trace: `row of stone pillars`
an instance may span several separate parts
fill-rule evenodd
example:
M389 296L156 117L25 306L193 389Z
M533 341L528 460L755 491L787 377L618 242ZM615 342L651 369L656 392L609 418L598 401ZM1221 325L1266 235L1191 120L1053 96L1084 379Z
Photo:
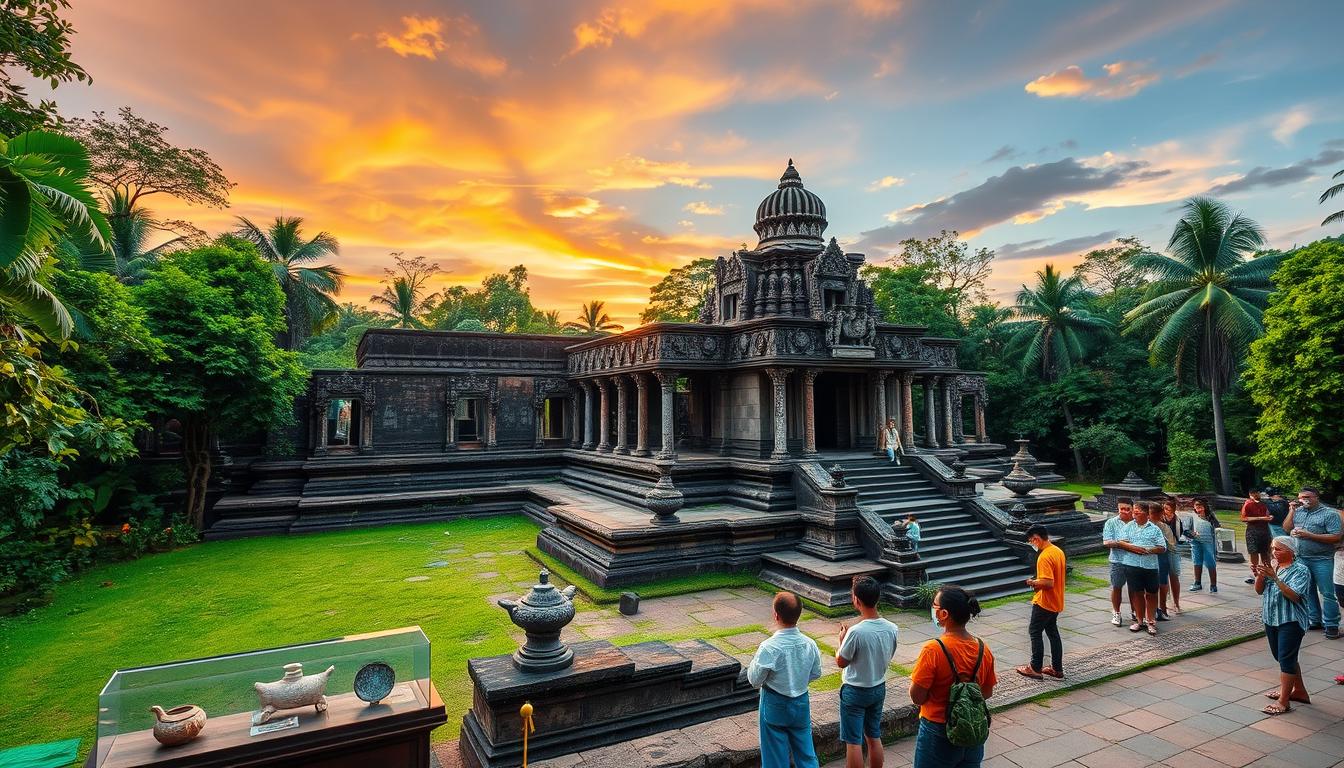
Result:
M637 373L615 375L577 381L579 397L583 400L582 408L574 408L577 422L573 431L574 444L584 450L646 457L651 455L649 443L649 374L656 380L660 392L661 430L661 445L656 458L670 459L675 457L675 431L674 427L676 371L655 370L651 374ZM629 394L632 385L635 391L636 429L634 444L630 444L628 432ZM616 408L615 443L611 443L610 396L615 389ZM594 409L597 413L597 436L594 435Z
M949 448L968 441L963 433L963 396L957 385L955 376L922 375L925 424L924 448ZM898 375L900 394L899 410L903 444L908 447L915 445L913 410L913 385L915 373L901 371ZM988 443L985 414L985 397L978 391L973 394L975 433L973 442ZM887 419L885 397L886 390L885 379L894 372L883 371L876 374L879 418L884 424Z

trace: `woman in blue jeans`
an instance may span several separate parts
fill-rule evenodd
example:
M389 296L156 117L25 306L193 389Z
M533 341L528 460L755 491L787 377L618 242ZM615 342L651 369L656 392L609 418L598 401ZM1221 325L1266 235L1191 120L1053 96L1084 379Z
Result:
M952 684L958 678L977 681L985 699L989 699L997 682L993 654L985 644L966 630L968 621L981 610L974 596L959 586L945 585L935 595L931 611L935 625L942 630L942 636L923 645L911 675L910 698L921 709L912 768L978 768L983 760L984 745L965 747L952 744L946 736L947 705Z
M1191 531L1191 551L1195 575L1194 582L1190 588L1191 592L1200 591L1202 587L1202 569L1207 566L1209 572L1210 592L1217 593L1217 569L1215 536L1214 531L1221 526L1205 499L1195 499L1193 503L1195 514Z

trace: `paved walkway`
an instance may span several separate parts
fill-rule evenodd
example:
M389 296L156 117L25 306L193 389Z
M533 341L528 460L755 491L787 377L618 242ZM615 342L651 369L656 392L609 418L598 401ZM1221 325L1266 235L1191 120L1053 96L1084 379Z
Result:
M1344 765L1344 686L1334 684L1333 676L1344 672L1344 641L1328 641L1315 631L1305 640L1300 659L1313 704L1295 705L1292 712L1272 718L1261 713L1264 692L1277 686L1278 671L1262 638L1073 691L1036 703L1023 704L995 713L984 768L1124 768L1159 765L1177 768L1322 768ZM911 766L915 739L905 737L888 746L885 757L886 768ZM836 761L827 768L838 768L844 761Z

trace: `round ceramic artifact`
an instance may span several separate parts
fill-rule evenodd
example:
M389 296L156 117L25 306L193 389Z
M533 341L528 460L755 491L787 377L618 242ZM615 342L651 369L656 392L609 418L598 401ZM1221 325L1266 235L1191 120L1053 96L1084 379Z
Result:
M390 694L395 684L395 672L390 666L382 662L370 662L357 671L354 681L354 690L358 698L372 705L376 705Z
M166 711L156 705L150 708L156 719L153 729L153 735L157 741L166 746L177 746L189 742L198 736L203 729L207 718L205 710L195 705L186 705L175 707Z

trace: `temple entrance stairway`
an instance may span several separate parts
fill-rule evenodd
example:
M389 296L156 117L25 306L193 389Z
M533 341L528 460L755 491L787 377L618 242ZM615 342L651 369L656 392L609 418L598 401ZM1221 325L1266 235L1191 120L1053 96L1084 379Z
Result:
M907 463L902 466L892 466L884 456L823 463L828 467L837 462L844 468L846 484L859 490L858 505L876 513L889 524L915 513L921 528L920 558L925 562L926 580L933 583L958 584L973 591L981 601L1029 591L1023 581L1032 575L1031 568L1020 560L1007 545L995 538L988 528L957 501L942 494L938 488Z

